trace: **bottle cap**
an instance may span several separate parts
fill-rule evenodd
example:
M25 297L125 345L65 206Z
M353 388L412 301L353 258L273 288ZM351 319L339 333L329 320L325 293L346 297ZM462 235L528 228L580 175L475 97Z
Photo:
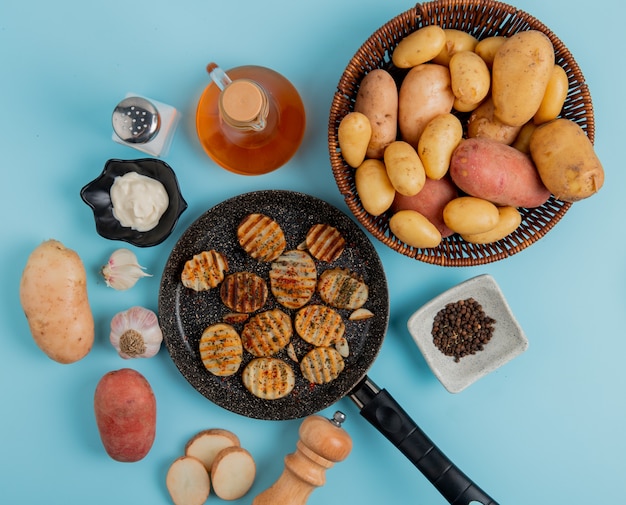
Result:
M158 132L160 127L160 117L157 108L148 100L141 97L132 96L124 99L115 107L112 117L112 124L115 133L122 141L133 144L139 144L148 142L154 138Z
M223 92L221 97L223 110L230 118L237 122L246 123L253 121L258 117L261 112L263 105L263 97L261 91L257 85L250 81L246 80L236 80L226 87Z

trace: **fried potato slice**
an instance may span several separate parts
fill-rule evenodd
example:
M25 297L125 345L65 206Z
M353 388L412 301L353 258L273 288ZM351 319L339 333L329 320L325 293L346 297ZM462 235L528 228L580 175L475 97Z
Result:
M341 316L337 311L330 307L322 304L312 304L304 307L297 312L294 319L294 326L297 334L305 341L315 346L330 346L342 338L345 332L345 325Z
M367 301L369 294L369 288L359 275L345 268L335 268L324 271L320 276L318 283L317 289L323 301L334 308L355 310L363 306Z
M340 257L343 252L346 243L344 238L336 228L327 224L315 224L308 231L306 237L306 246L310 254L319 261L330 262L334 261Z
M324 384L335 380L344 369L345 365L345 361L341 355L336 349L329 347L315 347L304 356L300 363L301 372L308 381L315 384Z
M199 343L199 348L201 359L206 369L215 376L229 376L234 374L239 370L242 360L243 349L241 339L235 328L228 324L224 323L216 323L208 327L204 330Z
M228 275L224 280L220 288L220 295L223 303L232 311L239 313L249 313L254 312L260 309L265 305L268 295L268 291L267 282L261 277L251 272L243 271Z
M243 370L242 377L243 384L250 393L259 398L267 400L273 400L281 398L289 394L293 389L295 385L295 373L288 363L278 358L268 357L259 357L250 361Z
M261 312L253 316L245 325L242 331L242 343L244 348L253 355L257 357L272 356L284 348L289 342L293 333L291 317L280 309L273 309L267 311Z
M237 236L239 243L246 252L252 257L260 261L266 262L271 261L279 257L286 247L286 241L284 233L281 227L275 220L268 216L258 213L253 213L246 216L240 223L237 229Z
M206 291L216 287L224 280L225 274L228 270L228 262L225 256L219 252L214 250L207 250L195 255L185 263L181 275L181 281L184 286L195 291Z
M308 252L296 249L288 251L280 256L273 262L269 273L270 281L270 288L272 293L278 302L285 307L291 309L295 309L303 307L311 298L315 291L317 280L317 272L315 262Z

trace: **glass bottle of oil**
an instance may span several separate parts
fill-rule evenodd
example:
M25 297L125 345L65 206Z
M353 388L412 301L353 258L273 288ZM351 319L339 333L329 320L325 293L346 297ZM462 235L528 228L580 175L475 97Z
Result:
M245 175L258 175L270 172L282 166L295 154L303 139L306 122L305 110L300 96L295 88L284 76L269 68L251 65L234 68L225 72L213 62L206 67L212 81L205 89L199 101L196 113L196 127L199 141L210 158L220 166L234 173Z

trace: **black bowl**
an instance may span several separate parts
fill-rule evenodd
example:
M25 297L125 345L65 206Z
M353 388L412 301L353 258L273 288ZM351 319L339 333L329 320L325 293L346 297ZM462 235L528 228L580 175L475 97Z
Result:
M182 195L175 173L169 165L159 159L148 158L133 160L124 160L114 159L108 160L100 176L89 183L82 188L80 194L84 202L93 209L97 232L103 237L108 239L124 241L140 247L147 247L156 245L164 241L172 232L180 216L187 209L187 204ZM134 172L157 180L162 183L166 190L169 198L169 206L155 227L151 230L142 232L121 225L119 221L113 216L110 191L116 177L121 176L130 172Z

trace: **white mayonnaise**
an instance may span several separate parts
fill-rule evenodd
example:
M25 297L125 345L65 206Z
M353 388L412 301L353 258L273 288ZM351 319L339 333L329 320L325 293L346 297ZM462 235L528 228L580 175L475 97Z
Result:
M153 178L141 175L135 172L131 172L116 177L110 191L110 195L113 207L113 215L119 221L121 225L142 232L149 231L155 227L167 209L169 204L168 194L162 183Z

